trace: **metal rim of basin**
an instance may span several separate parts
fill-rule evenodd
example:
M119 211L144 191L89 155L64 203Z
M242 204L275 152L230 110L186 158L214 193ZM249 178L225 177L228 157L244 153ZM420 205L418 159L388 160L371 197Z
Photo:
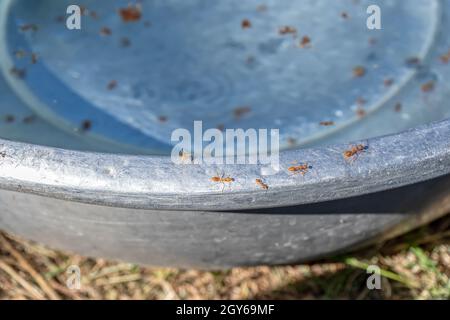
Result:
M284 151L280 153L280 171L273 175L262 177L261 172L264 168L259 165L226 165L222 166L200 165L179 165L173 163L170 157L105 154L60 149L15 142L0 140L1 163L0 170L0 188L15 191L30 193L73 201L128 208L175 210L213 210L217 211L240 210L298 205L339 199L386 190L427 180L450 173L450 120L444 120L396 134L357 142L352 144ZM358 142L369 146L368 150L352 162L346 161L342 155L345 150ZM287 169L295 163L309 163L313 168L304 176L291 174ZM211 177L221 173L236 179L224 188L220 185L211 181ZM259 178L263 179L270 189L264 190L254 182Z

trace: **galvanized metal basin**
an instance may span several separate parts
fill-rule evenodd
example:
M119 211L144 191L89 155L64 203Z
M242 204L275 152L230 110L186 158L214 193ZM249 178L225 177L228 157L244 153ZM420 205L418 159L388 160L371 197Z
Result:
M75 35L51 19L66 6L67 2L32 4L27 1L0 1L0 54L3 76L0 82L0 110L9 115L7 123L0 127L0 206L0 228L61 248L95 256L103 256L154 265L189 266L208 268L241 265L295 263L339 252L384 235L397 233L399 225L404 230L442 215L449 209L450 153L449 87L450 67L445 65L443 55L450 47L450 39L442 30L448 30L450 1L415 1L413 6L401 1L391 1L382 8L385 13L384 28L373 35L360 22L365 20L364 1L359 5L338 4L330 6L328 1L293 1L304 19L304 32L313 39L313 48L292 48L293 40L271 31L276 25L295 23L297 17L290 6L267 2L268 19L256 2L210 5L202 1L143 2L142 12L151 16L151 28L143 21L123 27L115 11L120 4L100 4L88 1L88 8L105 20L90 22ZM261 128L281 128L280 172L265 176L261 165L176 165L167 154L171 149L170 132L179 127L187 127L195 119L213 127L223 120L225 127ZM230 117L240 98L253 106L250 114L240 120ZM360 143L368 147L367 151L351 163L343 157L343 152ZM295 162L308 163L313 167L306 175L292 175L288 169ZM210 179L220 172L235 179L224 191ZM363 79L354 79L351 67L363 63L368 73ZM113 30L107 41L95 32L102 24ZM230 18L237 27L220 22L204 32L199 27ZM35 50L40 59L32 65L22 56ZM117 91L105 90L105 84L119 76ZM375 48L357 41L377 38L381 45ZM139 49L123 47L124 32ZM319 126L320 120L332 120L336 125L330 129ZM23 30L25 22L38 24L39 31ZM241 27L241 21L247 17L252 21L251 31ZM263 176L268 189L264 190L254 181ZM187 18L168 25L166 19L173 16ZM365 117L358 116L358 104L364 104ZM191 31L190 36L176 37L184 28ZM343 9L353 20L340 21ZM340 47L330 51L327 42L339 43ZM152 64L152 76L146 70L145 60ZM87 119L93 124L80 129L80 124ZM331 18L351 26L336 26ZM248 65L248 56L255 58L256 65ZM327 63L340 62L329 67L319 63L323 59ZM197 51L184 50L190 43ZM382 81L395 78L393 85ZM336 35L329 35L330 28L336 30ZM262 23L275 19L275 25ZM266 68L264 72L258 69L258 63ZM223 41L212 41L221 34ZM245 62L237 66L239 56ZM300 92L289 94L297 86ZM204 50L197 46L206 42ZM409 27L401 30L402 22Z

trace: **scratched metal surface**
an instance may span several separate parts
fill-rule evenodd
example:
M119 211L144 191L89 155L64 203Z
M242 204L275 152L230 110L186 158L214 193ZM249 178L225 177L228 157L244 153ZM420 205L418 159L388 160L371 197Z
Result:
M0 174L0 186L4 189L34 193L64 199L106 205L132 208L202 210L232 210L294 205L332 200L384 190L415 183L450 173L450 121L443 121L400 134L367 140L370 149L351 164L343 158L342 152L349 145L340 145L324 148L287 151L281 154L281 169L279 173L265 177L270 190L263 190L255 184L255 179L262 176L261 167L255 166L229 165L225 167L189 165L174 165L168 157L147 157L80 152L5 141L1 142L1 151L6 155L1 159ZM293 175L286 170L293 162L301 160L314 166L305 176ZM221 186L210 181L212 176L223 171L237 180L223 191Z

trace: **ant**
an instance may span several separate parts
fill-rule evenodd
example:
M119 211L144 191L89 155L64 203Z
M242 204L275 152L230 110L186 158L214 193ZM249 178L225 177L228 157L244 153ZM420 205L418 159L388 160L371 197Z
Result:
M225 177L225 176L223 173L222 176L215 176L210 179L213 182L217 183L221 183L223 185L222 192L224 191L225 185L226 183L230 184L235 181L235 179L231 177Z
M242 29L246 29L251 28L252 25L251 24L250 20L246 19L244 20L243 20L241 24L242 28Z
M343 152L343 154L344 158L348 161L352 161L356 160L357 157L364 152L365 152L370 148L366 145L361 144L354 146L353 146L349 149Z
M179 152L179 156L182 162L190 161L188 162L192 163L194 160L194 158L192 154L188 152L185 152L184 149L181 149Z
M269 186L263 181L264 180L259 178L255 180L256 184L260 186L262 189L267 190L269 189Z
M311 38L307 36L304 36L300 42L300 47L303 48L309 48L311 43Z
M362 66L356 66L353 70L353 75L355 78L359 78L363 77L366 73L366 68Z
M134 22L140 20L142 15L141 8L140 4L134 5L134 6L130 4L127 8L122 8L118 11L121 17L124 22Z
M279 29L279 34L282 35L286 35L291 34L295 37L297 34L297 29L293 27L289 26L285 26L280 28Z
M308 171L309 170L313 167L307 164L301 164L303 165L292 166L288 168L288 171L293 173L294 174L302 174L304 177Z

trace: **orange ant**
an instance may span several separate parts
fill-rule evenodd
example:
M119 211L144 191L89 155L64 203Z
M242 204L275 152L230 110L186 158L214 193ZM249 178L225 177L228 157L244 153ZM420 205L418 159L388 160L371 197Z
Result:
M285 26L280 28L279 29L279 34L282 35L286 35L291 34L295 37L297 34L297 29L293 27L289 26Z
M246 29L251 28L252 25L251 24L250 20L246 19L242 21L241 25L242 29Z
M116 80L112 80L108 83L107 88L108 90L112 90L116 88L118 83L117 82Z
M134 22L140 20L142 15L141 8L140 4L134 5L134 6L130 4L127 8L123 8L119 9L119 14L124 22Z
M225 177L225 176L223 173L222 176L215 176L210 179L213 182L217 183L221 183L223 185L222 192L224 191L225 185L226 184L230 184L235 181L235 179L231 177Z
M36 64L38 61L38 55L35 53L31 53L31 62L32 64Z
M448 52L440 57L442 63L447 64L449 63L450 59L450 49Z
M427 93L433 91L435 87L435 85L434 81L430 81L426 83L425 83L421 86L421 90L425 93Z
M355 160L360 154L367 151L369 147L367 145L359 144L360 145L353 146L349 149L343 152L344 159L345 158L348 162L349 160L351 161Z
M288 168L288 171L293 173L294 174L302 174L304 177L308 171L309 170L313 167L307 164L301 164L303 165L292 166Z
M300 42L300 47L303 48L309 48L311 43L311 38L307 36L304 36Z
M267 190L269 189L269 186L265 183L264 182L262 179L259 178L255 180L256 184L260 186L262 189Z

